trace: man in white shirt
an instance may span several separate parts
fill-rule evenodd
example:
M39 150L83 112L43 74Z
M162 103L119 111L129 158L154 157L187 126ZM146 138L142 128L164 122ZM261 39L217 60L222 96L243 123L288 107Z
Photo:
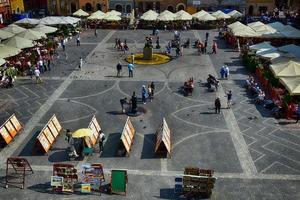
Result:
M79 70L81 70L83 66L83 61L82 57L80 57Z
M34 73L34 74L36 78L36 82L37 84L42 82L40 76L40 72L38 68L35 68Z

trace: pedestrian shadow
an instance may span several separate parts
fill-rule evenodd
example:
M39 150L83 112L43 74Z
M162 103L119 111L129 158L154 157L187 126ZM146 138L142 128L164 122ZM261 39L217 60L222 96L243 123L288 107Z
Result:
M58 151L54 152L48 157L48 161L52 163L55 162L64 162L69 160L69 158L68 154L66 150L62 150L64 151Z
M141 154L141 159L149 159L158 158L155 155L154 149L155 147L155 142L156 138L155 134L148 134L144 135L144 137L143 146Z
M101 157L106 158L116 157L116 153L120 142L121 133L110 133L108 136L104 145L104 148Z
M125 114L121 112L123 111L110 111L106 112L107 114L114 115L123 115Z

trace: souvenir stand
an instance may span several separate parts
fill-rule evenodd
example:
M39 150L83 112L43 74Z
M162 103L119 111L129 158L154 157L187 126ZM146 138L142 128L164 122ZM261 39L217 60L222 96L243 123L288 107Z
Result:
M54 164L53 167L53 175L51 178L51 184L53 191L53 192L60 193L73 193L74 191L74 185L77 181L78 182L77 170L75 169L74 165L70 164Z
M162 123L160 127L156 132L155 152L156 154L163 155L167 154L170 158L171 154L172 145L171 140L171 132L165 119L164 117Z
M91 191L101 192L101 187L103 182L105 182L104 172L103 169L103 165L100 163L97 163L93 164L86 164L82 166L83 169L81 175L80 180L81 178L81 193L91 193Z
M129 156L133 143L135 134L135 130L131 122L129 117L128 117L124 126L120 140L120 141L117 152L117 156Z
M14 138L15 138L17 134L19 134L23 127L23 126L19 121L15 115L14 113L12 116L11 115L1 127L0 125L0 134L2 138L1 138L0 142L3 143L5 142L6 146L7 145L12 142Z
M33 171L28 161L24 158L14 157L9 157L11 158L7 158L6 176L5 181L6 181L5 186L5 188L8 188L9 185L16 184L21 185L20 189L21 188L22 190L25 186L25 179L26 175L31 174L33 174Z
M181 177L176 177L175 180L175 192L185 196L185 197L189 198L193 197L193 198L201 196L208 197L210 197L212 193L212 189L214 188L214 184L216 179L213 175L214 171L212 170L202 169L191 167L187 167L186 169L185 167L184 175Z

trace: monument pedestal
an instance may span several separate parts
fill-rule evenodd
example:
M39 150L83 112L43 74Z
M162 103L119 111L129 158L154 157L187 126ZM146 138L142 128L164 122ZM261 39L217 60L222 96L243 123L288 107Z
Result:
M144 47L143 52L143 59L146 60L152 60L153 58L153 48L151 47Z

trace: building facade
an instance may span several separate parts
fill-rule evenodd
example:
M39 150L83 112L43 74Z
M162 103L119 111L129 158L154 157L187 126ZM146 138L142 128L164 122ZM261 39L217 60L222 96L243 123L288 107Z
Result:
M10 8L10 4L9 0L0 0L0 24L7 23L9 20L10 22L10 15L11 17Z
M79 4L78 0L48 0L48 13L51 15L70 15L74 12L79 9Z
M131 13L132 10L135 6L135 2L137 1L131 0L110 0L109 3L109 10L116 10L123 13Z
M48 1L46 0L23 0L24 2L25 11L28 12L33 13L31 14L35 17L40 17L45 16L48 12L47 13L48 7Z
M168 11L176 12L182 10L186 10L187 6L187 0L135 0L135 6L138 13L143 13L151 9L156 11L157 12L161 12L165 10L170 10Z
M21 13L25 11L24 4L23 0L10 0L11 13L13 14L17 14Z
M193 13L203 9L203 10L210 11L215 11L221 9L233 9L241 11L239 12L244 12L246 7L246 0L188 0L187 3L188 9L186 10L191 10Z
M94 12L98 10L105 12L109 11L108 10L109 5L108 4L108 0L79 0L79 8L80 8L86 11L87 12Z
M260 15L262 13L268 12L272 12L274 10L275 6L275 0L246 0L246 14L249 15Z

